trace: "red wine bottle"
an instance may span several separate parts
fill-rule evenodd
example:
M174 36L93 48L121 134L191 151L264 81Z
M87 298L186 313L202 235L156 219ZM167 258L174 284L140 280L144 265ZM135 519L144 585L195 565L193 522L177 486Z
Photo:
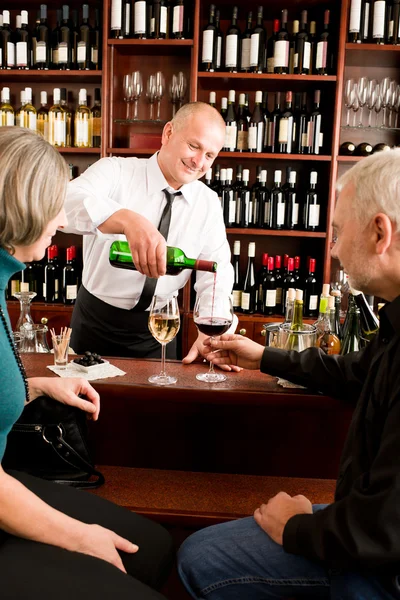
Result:
M310 186L308 190L306 195L306 199L304 207L304 226L305 230L311 231L315 231L319 228L320 218L320 205L318 195L316 191L316 187L317 179L318 175L316 171L311 171L310 176Z
M277 292L276 285L277 285L275 276L274 271L274 258L269 256L267 266L267 270L262 283L262 290L263 294L262 304L259 310L262 314L267 315L271 315L276 313L276 302Z
M251 41L252 33L253 33L252 26L253 13L250 11L247 17L247 26L245 30L242 35L241 42L241 53L240 70L243 72L249 72L250 70Z
M294 64L294 74L303 74L308 75L310 70L311 50L311 45L308 38L307 27L307 11L304 9L301 13L300 26L299 31L296 37L295 45Z
M232 21L226 33L225 44L225 70L228 72L234 73L238 72L239 68L241 55L240 42L241 33L239 28L237 25L238 11L238 7L234 6L232 10Z
M253 73L263 73L266 67L265 50L266 32L263 23L263 6L258 6L257 11L257 20L256 25L252 33L251 38L250 66Z
M248 248L248 261L241 302L241 309L243 313L250 314L255 312L256 306L256 289L255 266L255 243L250 241Z
M331 46L331 41L329 28L330 12L329 10L325 10L323 31L321 32L317 46L315 66L315 72L319 75L328 75L332 72L333 56Z
M279 74L287 74L289 65L289 35L287 29L287 25L288 11L285 9L283 9L281 19L281 27L277 34L274 49L274 73Z
M233 261L234 279L232 295L233 297L233 307L234 311L241 311L241 300L243 289L243 283L241 275L240 266L240 240L234 241L233 254Z
M203 71L213 72L216 70L217 50L217 29L215 23L215 12L216 8L214 4L210 4L209 21L203 30L202 43L202 57L201 59Z

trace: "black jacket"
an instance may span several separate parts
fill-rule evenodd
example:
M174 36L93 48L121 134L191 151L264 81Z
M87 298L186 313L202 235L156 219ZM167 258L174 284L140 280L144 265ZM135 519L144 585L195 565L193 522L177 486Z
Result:
M314 347L299 353L266 348L262 360L261 370L319 390L329 395L346 399L356 406L342 455L334 502L325 509L310 515L296 515L289 520L284 530L283 545L288 552L323 561L330 568L373 572L377 574L394 575L400 573L400 296L380 311L381 326L379 333L366 349L343 356L329 356Z

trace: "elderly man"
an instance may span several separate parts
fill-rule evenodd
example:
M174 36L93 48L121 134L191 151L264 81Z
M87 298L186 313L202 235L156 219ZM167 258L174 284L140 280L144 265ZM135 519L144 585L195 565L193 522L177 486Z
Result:
M125 158L118 157L101 159L70 184L65 205L68 221L65 231L84 235L83 252L84 265L82 283L72 317L72 347L79 353L89 349L108 356L157 357L161 347L148 330L148 310L153 294L175 295L186 283L191 275L188 269L176 276L166 276L166 245L180 247L188 257L218 262L217 290L230 295L233 283L233 272L220 203L216 194L199 181L213 163L224 143L225 124L220 114L206 103L197 102L184 105L163 129L161 150L149 159ZM137 272L114 269L108 259L110 244L119 237L114 234L123 234L129 243ZM214 280L214 274L198 272L195 287L198 294L211 291ZM202 342L206 336L200 335L184 361L190 362L205 351ZM166 347L169 351L174 350L174 341Z
M241 336L227 335L207 343L219 353L207 356L216 364L226 363L285 377L295 382L347 400L356 406L341 460L334 503L326 506L314 506L302 495L293 497L281 492L256 509L253 517L204 529L189 538L180 551L180 575L192 597L211 600L301 598L344 600L375 600L400 598L400 238L400 148L363 159L337 182L338 196L333 225L337 237L332 255L340 260L354 287L385 299L387 303L380 313L380 332L366 349L343 356L328 356L315 347L299 353L263 347Z

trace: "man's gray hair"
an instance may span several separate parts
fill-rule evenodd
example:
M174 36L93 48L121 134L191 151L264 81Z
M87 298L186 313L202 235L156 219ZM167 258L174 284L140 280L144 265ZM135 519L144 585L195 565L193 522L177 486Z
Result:
M353 198L353 208L356 216L360 223L366 223L376 214L380 212L386 214L399 230L400 222L400 148L379 152L363 159L341 176L336 183L336 189L339 193L351 182L355 188L355 194Z

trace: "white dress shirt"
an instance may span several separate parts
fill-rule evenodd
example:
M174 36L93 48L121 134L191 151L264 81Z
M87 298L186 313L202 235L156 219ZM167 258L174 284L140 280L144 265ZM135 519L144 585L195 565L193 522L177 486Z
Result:
M147 159L112 157L99 160L80 176L69 183L65 206L68 222L65 232L83 235L83 268L82 283L89 292L110 305L129 310L138 302L146 277L138 272L115 268L109 264L109 251L112 241L127 239L122 235L103 234L97 228L113 214L122 208L131 210L142 215L158 227L166 201L162 190L166 188L171 191L161 171L156 154ZM201 182L195 181L180 187L182 195L175 198L172 207L172 215L167 244L182 249L189 258L211 260L218 263L216 288L220 292L230 295L233 284L233 270L230 260L230 248L227 240L221 207L217 194ZM172 294L184 286L190 277L191 271L185 270L176 276L163 276L157 281L156 294ZM198 271L194 288L199 295L213 290L214 274Z

